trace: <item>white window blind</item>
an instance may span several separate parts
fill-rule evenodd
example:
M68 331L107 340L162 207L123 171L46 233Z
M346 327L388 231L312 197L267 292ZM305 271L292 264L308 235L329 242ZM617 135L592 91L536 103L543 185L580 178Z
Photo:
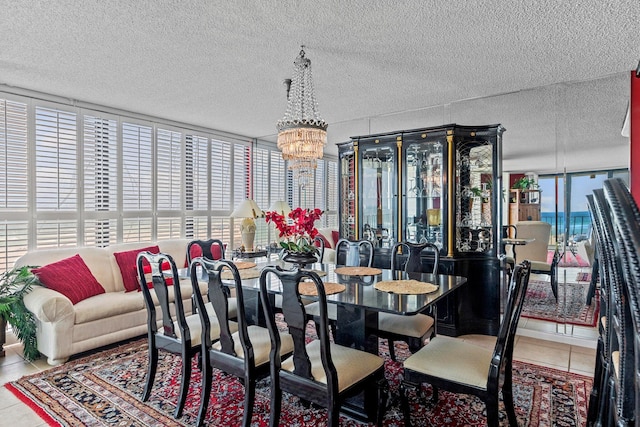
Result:
M156 134L157 160L157 165L156 169L157 173L156 183L157 189L157 210L181 210L183 202L182 189L182 135L178 132L162 129L158 129Z
M123 202L122 207L124 211L151 211L153 199L153 174L152 127L124 122L122 126L122 158L123 168L122 184Z
M328 160L327 162L327 204L326 208L325 221L324 225L331 228L338 229L338 165L337 161Z
M207 211L209 202L209 193L208 189L209 177L208 152L209 140L205 137L194 135L186 135L186 147L185 160L186 168L185 172L186 206L186 211Z
M27 146L27 104L0 99L0 210L15 211L26 211L28 205L27 194L28 177Z
M232 163L231 159L232 151L232 143L216 140L211 140L211 154L210 158L211 170L211 211L226 211L227 215L233 210L231 198L232 190L231 184L232 178Z
M35 131L36 135L36 205L38 212L45 211L74 211L78 210L77 201L77 177L78 173L76 132L76 113L44 107L36 107L35 115L36 119Z
M85 115L83 124L84 172L83 186L84 190L84 207L86 211L116 211L118 207L118 181L117 177L118 165L118 120L101 118L91 115Z
M0 222L0 251L0 270L6 271L12 268L16 260L28 251L28 241L29 221L11 221L5 220Z

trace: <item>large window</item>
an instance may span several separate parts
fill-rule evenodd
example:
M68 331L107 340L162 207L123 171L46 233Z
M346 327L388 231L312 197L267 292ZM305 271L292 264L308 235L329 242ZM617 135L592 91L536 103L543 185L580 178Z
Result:
M0 260L0 270L10 269L16 259L29 250L67 246L106 246L120 242L150 241L172 238L220 238L232 248L240 245L240 234L229 214L244 198L252 198L266 211L275 200L288 200L291 206L318 207L327 211L320 226L331 226L337 217L337 162L330 159L319 162L315 185L300 189L292 179L275 145L246 138L159 120L153 121L104 107L106 112L22 96L0 93ZM256 244L263 246L276 239L263 219L259 219Z

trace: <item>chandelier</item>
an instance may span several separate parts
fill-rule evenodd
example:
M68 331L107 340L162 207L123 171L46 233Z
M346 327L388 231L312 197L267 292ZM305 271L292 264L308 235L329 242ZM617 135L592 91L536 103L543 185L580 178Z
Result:
M300 185L305 185L310 181L317 166L317 160L322 158L324 147L326 143L326 135L327 123L320 117L314 93L311 69L311 61L305 57L304 46L302 46L299 54L294 63L294 72L292 80L285 81L289 85L287 94L288 100L287 107L284 117L277 122L278 135L276 144L282 153L282 158L288 162L288 168L294 172L294 177L299 180Z

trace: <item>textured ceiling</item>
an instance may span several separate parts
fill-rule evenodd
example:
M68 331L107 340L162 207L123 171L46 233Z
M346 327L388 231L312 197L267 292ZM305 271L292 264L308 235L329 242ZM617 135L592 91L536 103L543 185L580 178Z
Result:
M502 122L506 127L504 161L544 148L532 145L531 135L571 149L570 137L558 133L558 121L579 121L592 129L579 136L580 143L597 146L614 130L621 145L620 130L626 104L628 73L640 60L640 3L636 0L539 0L517 1L341 0L181 1L153 0L101 1L86 0L32 1L0 0L0 84L28 89L273 141L276 121L283 115L287 103L283 80L291 76L294 59L303 43L312 64L319 110L329 125L329 143L339 142L375 121L380 131L402 129L403 121L392 118L409 116L418 111L415 127L454 121L464 124ZM556 83L588 81L576 91L559 98ZM429 123L429 106L437 109L438 123ZM607 123L600 131L593 130L593 121ZM543 102L552 90L553 109ZM572 96L582 107L573 112ZM591 81L605 79L604 87ZM590 105L599 105L596 116Z

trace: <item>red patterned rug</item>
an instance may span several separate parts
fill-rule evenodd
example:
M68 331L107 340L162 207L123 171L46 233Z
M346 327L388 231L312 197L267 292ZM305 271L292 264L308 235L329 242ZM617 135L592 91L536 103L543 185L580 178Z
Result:
M195 424L199 402L200 386L200 374L194 365L190 391L183 417L178 421L172 417L178 389L181 360L175 356L161 353L156 381L149 401L144 403L139 400L143 386L147 363L146 339L142 339L69 362L59 367L6 384L7 388L35 411L51 426L191 426ZM519 426L585 426L587 403L592 384L591 378L516 361L514 365L514 397ZM434 406L412 399L412 419L415 426L486 426L485 406L479 399L466 395L456 395L441 390L439 404ZM235 379L215 370L211 399L206 421L209 426L240 426L242 412L243 386ZM326 410L303 406L298 398L284 393L281 425L294 426L326 426ZM264 379L258 383L252 426L267 426L269 411L269 379ZM392 394L397 393L402 371L402 363L387 360L386 368ZM404 426L401 409L396 404L386 411L385 426ZM363 424L342 416L340 426L362 426ZM397 344L398 359L403 360L408 356L408 349ZM507 425L506 415L501 405L501 425ZM427 396L430 396L430 386L425 385Z
M594 297L590 306L586 306L586 298L589 286L589 282L558 284L558 302L553 295L550 282L530 279L522 313L524 317L583 326L595 326L599 313L599 296Z

